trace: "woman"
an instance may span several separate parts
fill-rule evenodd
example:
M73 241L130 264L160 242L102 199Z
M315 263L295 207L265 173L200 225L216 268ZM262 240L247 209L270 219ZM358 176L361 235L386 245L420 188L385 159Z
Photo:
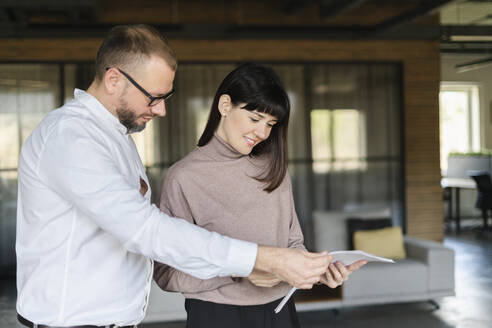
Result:
M272 69L253 64L243 64L231 72L220 85L214 99L207 124L196 149L169 169L164 180L159 208L168 214L188 220L211 231L268 246L303 248L303 237L295 211L290 178L287 172L287 130L290 108L289 99ZM206 280L201 280L161 264L155 263L154 277L159 286L166 291L182 292L186 298L185 305L188 315L187 327L283 327L299 327L294 304L291 299L279 314L275 314L274 309L291 287L268 273L254 272L247 278L219 277ZM333 269L339 281L347 278L347 272L343 266L338 269Z

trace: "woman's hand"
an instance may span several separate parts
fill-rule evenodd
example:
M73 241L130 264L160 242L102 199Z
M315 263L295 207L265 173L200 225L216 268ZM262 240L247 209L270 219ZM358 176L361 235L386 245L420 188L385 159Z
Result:
M250 282L259 287L271 287L275 286L281 282L281 280L275 275L271 273L266 272L255 269L247 278L251 281Z
M330 264L326 273L321 275L320 281L326 285L331 288L335 288L343 284L344 281L346 281L351 273L357 270L368 262L364 260L360 260L351 264L352 265L345 266L342 262L338 261Z

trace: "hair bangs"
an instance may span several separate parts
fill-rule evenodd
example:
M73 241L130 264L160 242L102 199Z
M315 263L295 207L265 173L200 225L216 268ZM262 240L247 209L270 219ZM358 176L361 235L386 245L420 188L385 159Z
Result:
M274 116L278 121L278 123L283 123L288 121L290 109L290 103L287 95L284 90L276 86L272 86L267 89L274 89L252 97L246 101L247 104L241 108L251 111L256 111Z

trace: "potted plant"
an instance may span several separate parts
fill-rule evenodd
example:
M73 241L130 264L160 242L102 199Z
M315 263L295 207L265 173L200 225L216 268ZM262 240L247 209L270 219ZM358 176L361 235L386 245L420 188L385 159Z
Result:
M469 178L467 171L473 170L478 171L492 172L492 152L451 152L448 157L448 167L446 176L453 178Z

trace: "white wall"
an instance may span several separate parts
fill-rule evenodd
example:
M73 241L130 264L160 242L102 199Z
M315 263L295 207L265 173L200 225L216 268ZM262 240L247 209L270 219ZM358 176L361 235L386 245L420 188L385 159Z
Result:
M491 56L483 55L469 55L443 54L441 57L441 81L470 82L476 82L480 83L480 102L481 114L480 118L481 124L481 144L483 149L492 150L492 69L492 65L478 69L462 73L456 73L455 65Z

